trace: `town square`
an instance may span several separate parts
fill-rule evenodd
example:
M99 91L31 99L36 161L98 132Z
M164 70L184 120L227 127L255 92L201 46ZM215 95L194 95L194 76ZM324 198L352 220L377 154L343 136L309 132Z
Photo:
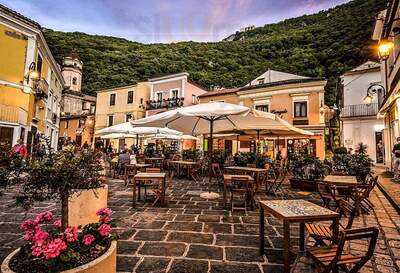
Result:
M225 273L400 272L400 91L399 26L400 0L263 0L91 1L0 0L0 273Z

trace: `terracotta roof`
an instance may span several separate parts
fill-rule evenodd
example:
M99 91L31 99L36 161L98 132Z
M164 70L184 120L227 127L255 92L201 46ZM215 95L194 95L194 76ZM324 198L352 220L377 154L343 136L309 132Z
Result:
M235 93L240 90L238 89L240 88L232 88L230 89L221 89L210 91L207 92L198 96L199 97L205 97L214 96L225 95Z
M0 5L0 11L1 11L8 14L9 15L26 23L41 30L42 28L40 24L36 22L31 19L26 17L19 13L1 4Z
M302 79L293 79L281 81L266 83L255 85L246 86L239 88L239 91L243 91L248 90L262 88L277 86L284 85L292 84L305 83L317 81L324 81L327 79L321 78L304 78Z

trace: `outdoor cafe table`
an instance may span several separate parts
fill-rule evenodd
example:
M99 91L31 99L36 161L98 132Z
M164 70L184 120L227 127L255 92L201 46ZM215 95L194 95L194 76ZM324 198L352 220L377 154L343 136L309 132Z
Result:
M228 167L224 167L224 170L235 172L238 172L247 174L251 173L255 175L255 181L257 184L257 186L259 186L260 180L260 174L268 171L267 169L259 168L248 167L236 166L226 166Z
M176 161L170 161L169 163L172 165L176 165L177 167L177 173L179 177L181 170L182 165L183 166L185 166L187 170L187 173L188 177L194 179L192 180L196 180L193 176L191 172L191 168L197 164L197 162L187 161L180 160Z
M248 178L250 182L252 182L253 184L254 180L253 177L252 177L248 175L240 175L224 174L223 176L224 180L224 184L223 199L223 205L225 208L226 202L226 200L227 188L231 182L233 178ZM251 196L252 202L253 205L254 196Z
M157 165L160 166L162 165L162 161L165 159L161 157L146 157L145 159L145 163L151 162L152 165L155 166Z
M333 185L339 186L356 187L358 184L357 180L355 176L345 176L333 175L329 175L325 177L323 181L328 184Z
M152 166L152 164L137 163L135 164L129 164L125 165L126 171L127 174L129 171L129 170L133 169L134 171L135 176L138 170L143 171L144 169Z
M166 173L153 173L139 172L141 173L137 173L134 177L133 200L133 207L137 206L136 205L136 185L138 188L138 199L140 199L141 183L146 184L146 182L153 181L159 181L161 184L161 189L162 193L161 194L160 202L161 206L166 204L166 199L165 195L166 189Z
M260 238L259 247L261 255L264 255L265 233L265 222L264 210L279 219L283 220L284 260L284 273L290 273L290 223L300 223L300 231L299 229L300 236L299 247L301 252L304 252L305 248L305 223L307 222L332 220L333 224L332 226L333 230L333 240L337 241L339 229L339 214L328 209L317 205L308 201L300 199L295 200L281 200L259 201L260 207L260 220L259 224Z

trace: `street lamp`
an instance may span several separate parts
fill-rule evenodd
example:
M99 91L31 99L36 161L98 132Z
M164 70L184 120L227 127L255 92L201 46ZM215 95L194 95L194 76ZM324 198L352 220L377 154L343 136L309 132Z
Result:
M39 77L39 74L37 70L36 71L36 66L35 62L32 62L29 66L28 70L29 70L27 75L25 77L27 81L28 85L29 83L30 80L36 81Z
M371 105L372 102L374 98L374 95L379 94L377 93L381 90L383 91L383 95L385 95L386 90L384 86L380 84L376 84L376 83L370 85L367 90L367 94L364 98L363 100L365 104L369 105L367 106Z
M378 47L378 54L380 59L384 61L385 61L389 58L391 50L394 48L394 44L393 42L386 39L383 39L379 42Z

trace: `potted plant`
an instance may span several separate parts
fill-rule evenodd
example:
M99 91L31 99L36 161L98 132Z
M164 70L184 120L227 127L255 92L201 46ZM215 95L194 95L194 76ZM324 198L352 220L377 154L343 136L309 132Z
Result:
M299 154L292 157L290 163L290 167L293 177L289 179L292 188L301 190L310 191L316 191L316 181L323 179L327 173L327 169L324 163L318 158L313 156L307 155L301 155Z
M1 273L28 273L51 272L80 273L103 272L112 273L116 272L116 238L115 234L111 233L111 229L114 225L111 217L112 211L108 208L103 208L97 212L99 218L99 222L88 224L81 229L75 226L62 229L61 219L55 220L51 212L45 212L38 214L35 218L24 221L21 225L24 235L25 244L8 255L2 263L1 268Z
M215 163L217 163L221 166L219 167L223 167L223 166L228 156L228 154L226 150L219 149L217 150L213 150L212 158L212 162Z
M253 152L241 152L234 155L234 159L235 165L240 166L245 166L248 164L255 164L256 162L257 155Z
M201 153L199 149L184 149L186 150L182 150L182 156L183 160L194 161L194 162L200 159L201 155Z
M155 145L154 143L150 143L145 147L144 151L144 155L149 158L154 157L156 151L155 149Z

